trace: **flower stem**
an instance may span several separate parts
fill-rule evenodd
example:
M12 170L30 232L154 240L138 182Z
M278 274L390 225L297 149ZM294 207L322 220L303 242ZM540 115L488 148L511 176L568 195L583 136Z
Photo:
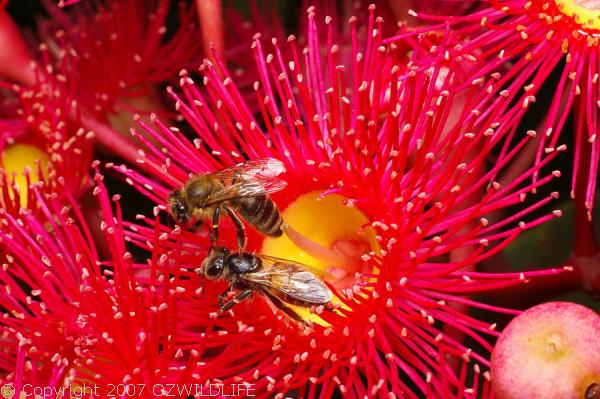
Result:
M219 0L196 0L197 9L202 33L202 37L205 55L208 58L213 62L212 48L216 49L220 53L222 58L224 55L224 36L223 15L221 1Z
M98 143L111 155L117 156L130 163L131 164L135 164L137 157L137 148L132 141L128 140L118 132L106 124L99 121L90 115L83 113L81 117L82 124L87 129L89 129L94 132Z

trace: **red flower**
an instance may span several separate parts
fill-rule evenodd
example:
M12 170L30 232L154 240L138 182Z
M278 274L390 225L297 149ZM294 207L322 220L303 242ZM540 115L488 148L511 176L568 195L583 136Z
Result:
M409 59L395 46L383 46L379 20L371 13L365 46L358 46L356 21L351 21L352 47L338 48L328 36L326 53L322 56L314 13L310 11L307 47L300 50L292 37L288 44L292 59L283 58L277 41L267 50L258 38L252 46L260 80L254 85L261 118L254 118L227 70L207 62L201 69L203 88L199 88L185 71L181 74L182 97L171 90L177 108L198 135L191 143L178 128L169 128L154 117L151 124L139 123L152 142L135 133L146 145L138 161L139 171L117 166L127 180L163 208L170 192L185 183L191 174L210 172L248 159L275 158L285 163L287 188L271 196L295 233L279 238L265 237L248 228L250 250L312 264L331 273L326 279L335 292L338 310L301 314L315 323L312 328L301 329L271 308L263 297L237 305L231 313L219 316L216 297L225 289L224 283L203 282L202 294L180 301L177 331L183 353L197 353L201 361L187 364L189 374L200 382L253 383L259 397L282 397L293 390L306 397L330 397L334 392L360 397L371 394L410 397L476 397L480 387L487 397L488 382L465 390L467 365L474 360L476 373L488 366L489 336L496 337L495 326L458 311L452 303L499 312L513 312L473 301L468 295L527 281L529 275L492 275L462 270L502 249L523 231L561 214L557 211L540 217L528 217L530 212L548 203L555 194L539 200L526 209L514 209L529 193L559 173L528 183L528 179L555 156L556 151L504 188L493 179L531 138L515 129L530 100L509 108L512 99L492 94L493 80L479 79L456 91L465 74L452 59L445 66L430 66L428 48L417 43ZM198 235L170 228L140 215L147 225L130 225L129 239L141 247L153 249L148 239L159 231L171 258L197 269L209 248L205 229ZM482 346L477 351L441 331L446 325L462 332ZM235 232L230 223L223 221L220 244L235 248ZM484 217L497 209L512 209L512 215L495 222ZM187 293L195 292L197 282L180 279L177 284ZM460 248L467 254L461 260L450 260L450 254ZM498 157L488 171L485 164L494 154ZM340 64L347 50L352 62ZM454 359L463 364L457 371L451 364Z
M536 158L537 163L542 159L545 149L557 147L570 111L575 110L574 147L574 168L571 180L572 189L571 195L584 203L590 218L596 186L600 153L600 145L597 139L599 112L598 68L600 24L598 18L600 10L593 2L578 0L532 0L494 0L489 7L465 16L448 18L421 14L417 16L430 20L450 22L455 36L464 39L464 43L449 51L448 57L467 56L480 60L486 65L474 73L473 79L482 79L508 65L508 70L490 90L512 97L527 96L533 101L553 70L560 71L560 77L544 122L537 133L540 137Z
M176 77L181 68L197 65L201 59L202 49L194 8L190 6L178 7L178 27L172 31L167 28L169 13L177 6L170 0L137 1L136 0L103 2L99 1L86 2L68 10L63 10L51 3L45 3L51 19L42 22L39 27L42 36L53 49L59 49L59 57L66 53L72 58L68 77L73 81L77 100L86 112L84 120L86 126L97 133L99 143L113 153L131 161L135 158L135 149L129 139L128 131L133 113L160 112L161 104L158 88Z
M80 167L91 163L93 134L82 127L80 110L73 96L73 82L67 79L69 58L61 58L58 63L50 63L46 46L42 45L40 49L40 61L32 64L33 81L31 85L12 85L4 84L5 92L4 104L0 122L3 127L0 142L0 151L2 155L2 207L15 215L20 207L34 209L34 196L28 192L29 185L39 180L47 181L46 188L60 175L64 181L62 189L66 189L77 198L89 187L88 170Z
M200 46L196 37L195 16L193 8L183 7L178 14L179 28L170 33L166 25L168 14L172 7L171 0L157 0L141 3L129 0L106 3L92 2L70 10L75 12L68 13L49 6L49 11L53 19L46 21L42 26L48 39L52 39L56 32L62 31L65 37L61 46L66 52L70 51L77 55L73 61L77 73L72 76L77 82L79 99L89 110L110 114L133 110L144 111L139 109L133 101L147 95L155 95L153 85L164 83L175 77L182 67L191 66L199 56Z
M173 372L193 358L182 358L181 348L173 344L180 339L173 335L178 318L177 303L182 293L177 287L179 279L199 279L192 271L181 272L177 259L170 263L161 252L158 234L154 239L154 247L147 264L135 264L131 253L127 251L118 196L112 197L116 208L114 213L101 176L97 174L94 193L104 217L101 227L110 256L107 260L99 258L90 231L73 197L65 190L66 196L44 195L40 186L33 189L40 207L40 213L22 212L17 217L4 213L0 239L2 254L0 305L5 316L0 319L0 384L11 384L17 393L34 394L34 389L70 389L71 395L79 397L101 397L114 396L129 383L128 392L136 397L153 398L159 390L155 385L179 382L186 374L179 376ZM177 278L171 282L166 273L171 265Z

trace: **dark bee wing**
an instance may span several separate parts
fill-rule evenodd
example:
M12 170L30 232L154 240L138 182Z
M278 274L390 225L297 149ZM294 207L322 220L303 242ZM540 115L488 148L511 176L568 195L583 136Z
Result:
M259 285L267 287L273 292L283 294L289 298L301 302L314 305L325 304L331 301L332 297L332 293L319 277L314 273L310 271L308 266L291 261L277 258L259 256L263 262L263 267L260 271L243 274L243 278L248 281Z
M206 200L206 206L208 206L238 198L261 196L282 190L288 184L284 181L276 177L286 171L282 162L278 160L270 158L261 159L244 162L222 170L206 175L219 180L224 184L223 188L208 196Z

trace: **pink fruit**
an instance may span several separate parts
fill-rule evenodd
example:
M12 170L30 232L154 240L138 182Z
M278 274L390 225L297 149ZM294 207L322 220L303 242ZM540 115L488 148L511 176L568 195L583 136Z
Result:
M600 398L600 316L592 310L577 304L565 302L551 302L532 307L511 321L498 340L492 354L491 363L492 385L497 399L536 399L593 399Z

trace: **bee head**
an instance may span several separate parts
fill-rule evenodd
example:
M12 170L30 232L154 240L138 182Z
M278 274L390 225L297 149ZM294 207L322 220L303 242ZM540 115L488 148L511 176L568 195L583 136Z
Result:
M178 224L184 224L188 223L190 218L189 211L187 205L181 195L181 191L179 190L171 192L168 198L168 204L170 212L172 216Z
M225 259L230 253L229 249L222 247L212 247L207 256L202 263L201 268L202 274L211 279L219 278L223 274L225 267Z

